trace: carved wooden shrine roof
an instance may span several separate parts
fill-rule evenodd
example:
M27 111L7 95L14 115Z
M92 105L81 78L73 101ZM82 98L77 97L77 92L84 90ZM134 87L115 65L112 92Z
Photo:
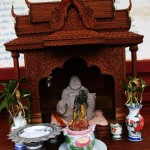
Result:
M17 50L25 50L42 48L50 46L77 45L89 44L116 45L116 44L128 46L132 44L138 44L143 42L143 36L138 34L133 33L128 31L130 29L131 21L129 15L130 5L128 9L119 10L115 10L114 5L114 0L64 0L61 2L55 2L33 3L29 2L26 0L26 2L29 8L29 15L19 16L15 14L12 6L12 14L15 18L16 21L15 26L15 30L18 37L15 39L5 44L6 50L10 51Z

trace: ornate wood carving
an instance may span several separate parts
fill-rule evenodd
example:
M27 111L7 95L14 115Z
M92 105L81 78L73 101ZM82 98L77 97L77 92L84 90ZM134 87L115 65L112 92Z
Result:
M86 62L88 67L95 65L102 72L100 73L112 76L114 80L115 90L115 111L116 119L122 119L124 116L124 112L123 108L124 104L124 98L123 83L125 79L125 46L131 46L130 50L131 50L133 62L132 63L134 76L137 72L136 67L136 58L137 44L142 43L143 39L143 36L127 31L130 27L130 20L129 13L131 5L131 1L128 9L120 10L115 10L113 6L114 1L82 0L70 0L52 3L30 3L26 0L30 12L28 16L14 16L16 20L16 25L15 27L18 38L15 39L5 44L7 50L13 52L13 55L15 67L16 78L20 77L19 76L18 60L16 53L25 52L25 65L29 82L30 82L33 95L33 100L31 106L33 114L39 114L34 116L40 116L41 112L41 108L39 90L39 84L42 79L49 76L53 69L58 68L63 68L65 62L71 58L76 56L82 59ZM48 29L44 28L48 27Z
M110 75L114 78L115 84L115 91L117 91L115 94L116 103L115 101L116 108L118 108L122 107L123 99L123 91L122 87L123 81L125 75L124 64L124 53L124 48L122 47L117 47L109 48L111 47L99 48L101 47L97 48L95 46L94 50L92 47L85 48L81 47L76 48L70 47L71 48L66 48L66 49L65 54L55 50L48 51L48 49L46 50L27 53L26 58L26 67L28 74L28 78L31 84L31 87L34 98L32 105L32 110L35 114L36 113L40 112L40 98L39 91L38 86L39 88L39 82L41 79L49 76L53 69L58 68L63 68L64 63L69 59L75 56L77 56L83 59L87 63L88 67L93 65L98 67L101 71L103 75L104 74ZM61 47L61 51L63 51L65 48ZM82 50L82 52L78 50L78 49Z

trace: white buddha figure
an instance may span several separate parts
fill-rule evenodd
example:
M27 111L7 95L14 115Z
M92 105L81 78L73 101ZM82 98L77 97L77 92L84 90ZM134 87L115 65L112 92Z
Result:
M75 97L78 95L80 90L86 90L88 95L88 98L87 103L88 101L87 117L89 120L93 118L94 117L95 103L95 93L89 93L87 88L84 87L81 83L80 79L76 76L72 76L69 83L68 87L63 90L61 99L57 104L57 112L67 121L71 121L73 116L73 110Z
M80 80L78 76L72 76L69 82L69 84L62 92L61 100L58 102L56 108L57 114L55 113L52 114L51 119L51 123L55 123L64 126L65 124L68 125L73 118L73 112L75 97L80 94L79 93L80 90L85 90L87 93L87 105L88 103L87 112L87 118L90 122L91 119L92 121L95 116L95 103L96 93L89 93L88 89L86 88L82 85Z

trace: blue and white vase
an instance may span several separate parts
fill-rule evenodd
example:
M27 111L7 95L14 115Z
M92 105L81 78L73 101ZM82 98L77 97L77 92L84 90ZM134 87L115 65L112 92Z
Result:
M21 116L16 116L18 117L13 118L14 123L11 127L11 131L12 131L18 128L26 125L27 123L25 118ZM22 143L24 142L15 142L15 148L14 146L15 150L23 150L27 147Z
M133 106L127 105L128 109L129 109L129 113L126 117L126 120L125 120L128 132L128 140L137 142L142 140L141 132L143 128L144 124L144 119L142 115L140 114L140 110L142 107L142 105L137 106Z

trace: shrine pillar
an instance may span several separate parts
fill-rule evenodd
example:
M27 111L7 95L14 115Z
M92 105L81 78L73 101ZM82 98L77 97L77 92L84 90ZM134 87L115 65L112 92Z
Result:
M131 53L132 67L132 76L137 76L137 54L138 46L136 45L131 45L130 48Z
M14 77L15 79L19 79L20 77L19 63L19 59L18 61L20 54L16 52L12 52L11 56L12 56L14 64Z

